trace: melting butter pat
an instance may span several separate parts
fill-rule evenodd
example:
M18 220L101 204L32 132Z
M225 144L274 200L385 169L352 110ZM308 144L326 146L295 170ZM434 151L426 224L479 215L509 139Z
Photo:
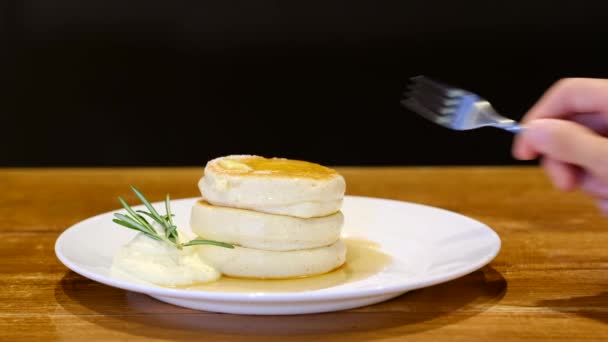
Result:
M218 162L222 168L229 170L252 171L253 170L250 166L244 163L230 159L223 159Z
M215 269L207 264L199 257L197 246L185 247L181 250L162 241L154 240L139 232L131 241L120 249L114 256L112 268L115 270L154 284L166 286L172 286L215 281L220 277L220 273Z

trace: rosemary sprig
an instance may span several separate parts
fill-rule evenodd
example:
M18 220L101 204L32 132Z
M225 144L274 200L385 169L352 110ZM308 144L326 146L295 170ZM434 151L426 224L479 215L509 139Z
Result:
M170 198L168 193L165 200L165 206L166 214L161 216L158 212L138 189L131 185L132 190L148 210L148 211L139 210L135 211L131 207L122 197L118 197L119 201L127 212L127 214L115 213L113 222L124 227L138 231L155 240L163 241L179 249L185 246L204 245L213 245L226 248L235 248L230 244L213 240L195 239L185 243L179 243L177 227L173 222L173 215L170 208ZM155 221L160 227L161 232L153 226L145 217Z

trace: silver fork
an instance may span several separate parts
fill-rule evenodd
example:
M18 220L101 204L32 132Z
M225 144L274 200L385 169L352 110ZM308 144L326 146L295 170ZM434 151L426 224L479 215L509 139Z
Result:
M488 101L473 93L438 82L424 76L418 76L411 79L412 83L401 102L402 105L423 117L435 123L454 130L467 130L490 126L506 130L517 134L523 129L518 123L497 113Z

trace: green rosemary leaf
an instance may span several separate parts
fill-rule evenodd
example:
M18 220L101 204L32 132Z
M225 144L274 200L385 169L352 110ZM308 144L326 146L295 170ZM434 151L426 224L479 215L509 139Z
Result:
M204 245L212 245L227 248L233 249L235 247L231 244L230 244L222 242L210 240L195 239L183 244L183 246Z
M125 227L131 229L138 231L153 239L158 240L162 240L156 235L150 234L149 232L141 230L141 229L136 227L125 221L124 221L117 219L116 219L111 220L115 223Z
M143 232L142 229L137 226L130 223L131 222L124 221L120 219L116 218L115 217L112 221L118 224L128 228L142 232Z
M153 215L148 212L143 211L141 210L137 210L137 213L140 213L145 215L149 217L159 224L164 230L165 228L166 222L162 220L159 220Z
M137 218L142 221L145 222L146 227L148 227L150 231L153 231L154 233L158 233L155 227L142 216L141 215L137 215Z
M131 189L146 207L150 212L151 216L154 216L160 224L164 226L162 217L161 216L152 205L138 189L131 185Z
M177 237L178 239L177 226L173 225L167 230L167 235L166 233L167 238L176 243L178 242Z
M170 196L171 195L167 194L165 200L166 215L164 217L167 221L170 227L169 228L166 232L166 234L167 238L168 238L176 243L178 242L178 234L177 227L173 222L172 217L174 216L171 211L170 204Z
M139 221L139 223L145 225L146 223L147 222L140 221L137 214L125 200L120 196L118 197L119 201L122 205L133 218Z
M154 216L147 212L139 210L137 210L137 212L145 215L151 218L160 224L164 231L165 237L172 241L172 242L177 243L177 227L169 224L168 222L159 222ZM144 219L145 220L146 219L142 217L142 219Z
M129 215L117 213L113 214L116 218L112 220L115 223L130 229L136 230L155 240L163 241L181 250L183 246L206 245L213 245L228 248L235 248L230 244L218 241L197 239L188 242L184 244L179 243L177 226L173 222L172 216L176 216L171 213L170 204L170 196L167 194L165 201L166 215L160 215L152 205L138 189L131 185L133 191L149 211L139 210L135 211L120 195L118 199ZM147 216L159 224L164 230L163 235L143 216Z
M167 221L168 221L170 225L173 225L172 218L173 215L172 215L170 207L170 196L168 193L166 196L165 203L166 213L165 217Z
M153 228L151 224L145 219L146 218L140 215L136 215L137 219L143 221L147 227L148 226L149 226Z
M119 213L115 213L114 216L120 220L124 221L138 228L139 230L147 232L152 234L156 234L156 231L150 227L143 224L139 221L134 219L130 216L121 214Z
M139 222L140 221L135 220L130 216L118 213L115 213L114 216L118 219L127 222L132 225L142 230L147 230L147 227Z

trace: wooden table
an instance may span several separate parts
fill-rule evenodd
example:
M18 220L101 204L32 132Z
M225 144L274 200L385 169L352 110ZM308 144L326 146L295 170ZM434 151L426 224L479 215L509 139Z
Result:
M101 285L67 270L55 257L53 247L57 236L70 225L95 214L117 208L116 197L120 194L129 196L128 184L138 184L152 200L161 200L167 191L175 198L198 196L196 183L202 172L201 168L138 169L0 169L0 236L3 242L0 253L0 340L48 340L163 340L218 341L248 339L268 341L303 340L396 340L406 338L415 341L459 340L468 341L499 339L503 340L608 338L608 220L600 215L591 201L579 194L564 194L553 190L541 171L535 168L484 168L340 168L347 180L349 194L382 197L428 204L459 212L487 223L501 235L503 247L497 258L481 270L451 282L409 293L385 303L342 312L312 315L276 317L228 315L194 311L161 303L146 296Z

